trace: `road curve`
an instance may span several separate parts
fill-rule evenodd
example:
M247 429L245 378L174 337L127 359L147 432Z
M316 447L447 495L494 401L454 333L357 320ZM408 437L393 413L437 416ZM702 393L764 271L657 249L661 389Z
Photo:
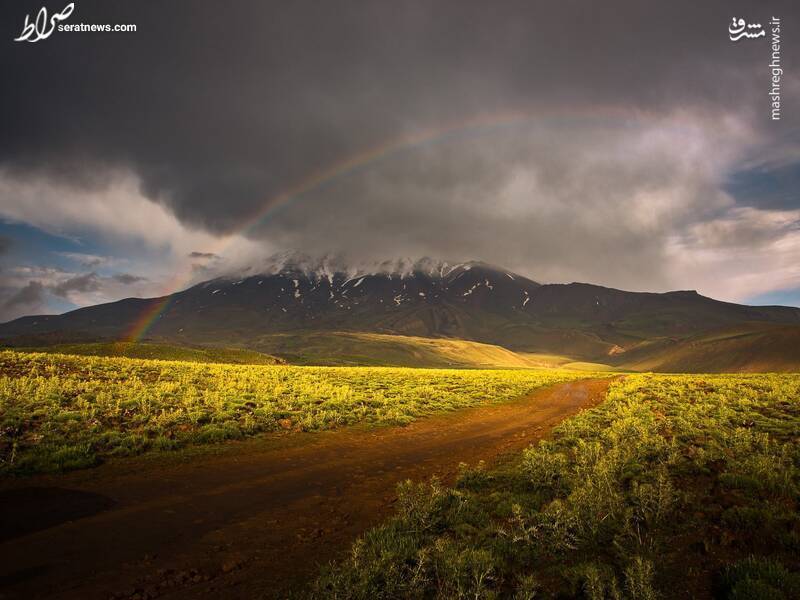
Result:
M603 400L609 379L575 381L543 389L528 397L505 403L464 410L419 420L406 427L352 428L318 433L271 436L225 445L221 449L158 460L145 457L104 465L93 470L15 482L0 489L0 504L5 530L0 537L0 598L225 598L282 597L315 575L320 565L344 553L355 537L390 513L396 484L403 479L452 478L460 462L496 461L501 455L520 449L547 434L559 421Z

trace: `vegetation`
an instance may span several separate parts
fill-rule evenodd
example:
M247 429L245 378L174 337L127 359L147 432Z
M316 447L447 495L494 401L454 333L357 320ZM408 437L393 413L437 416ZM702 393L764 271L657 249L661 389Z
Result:
M348 365L462 368L528 368L560 366L570 362L569 358L549 357L544 360L538 356L518 353L496 345L459 339L431 338L403 335L354 332L294 332L265 335L258 339L254 346L261 350L281 357L291 364L324 365Z
M150 450L168 450L191 444L211 443L277 430L317 430L355 423L403 424L430 413L518 397L543 386L584 376L566 371L490 370L483 371L353 367L245 366L28 353L0 352L0 472L39 472L92 466L105 457L133 455Z
M613 370L609 365L598 363L574 362L572 358L563 356L515 352L499 346L466 340L357 332L294 332L263 335L254 343L258 350L203 345L183 346L161 342L130 342L80 343L8 348L19 352L39 352L88 356L104 356L211 363L248 364L289 364L313 366L390 366L436 368L560 368L595 372Z
M455 487L449 488L435 480L427 484L405 483L400 486L396 517L359 538L346 561L327 570L314 585L318 597L353 598L524 598L581 597L594 600L719 597L734 599L786 599L800 597L800 444L800 375L725 375L697 376L631 375L612 384L607 401L560 424L552 438L526 450L518 460L495 471L464 467Z
M545 333L529 326L513 326L513 332L503 332L510 346L495 345L506 340L502 336L493 343L447 338L434 338L406 335L349 331L301 330L264 334L254 337L214 335L187 346L185 340L157 337L145 343L77 343L19 348L21 341L14 344L14 350L68 354L242 364L273 364L285 362L298 365L355 366L391 366L437 368L554 368L587 371L694 373L771 372L797 372L800 368L800 325L747 322L696 333L653 337L632 334L613 338L619 345L603 342L599 337L570 330L562 334Z
M259 352L244 349L203 346L192 347L155 343L110 342L103 343L61 344L49 346L26 348L16 348L15 350L27 352L39 352L87 356L104 356L209 363L252 364L270 365L284 362L273 356Z
M800 326L784 324L780 325L766 323L746 323L695 334L685 339L666 338L659 340L651 340L618 355L612 359L618 366L635 371L682 372L797 372L800 368Z

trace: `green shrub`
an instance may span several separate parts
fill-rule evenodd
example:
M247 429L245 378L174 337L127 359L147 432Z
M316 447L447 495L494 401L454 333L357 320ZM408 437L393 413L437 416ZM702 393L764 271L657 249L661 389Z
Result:
M567 474L568 458L562 453L555 451L553 444L548 441L541 441L538 447L524 450L522 456L521 467L534 487L551 489L556 487Z
M722 578L725 597L731 600L787 600L800 598L800 575L790 572L778 561L770 558L756 557L751 556L726 567Z
M635 557L633 561L625 568L625 589L630 600L656 600L659 596L654 587L654 577L655 573L653 563L641 557Z
M423 369L354 367L303 367L209 364L186 362L0 351L0 472L16 472L21 461L28 470L51 469L41 455L61 447L90 443L98 456L127 456L151 450L167 450L188 443L214 443L282 428L279 420L291 419L291 430L313 431L356 423L405 424L430 413L506 400L528 394L541 386L587 377L581 373L560 371ZM94 461L62 458L53 459L65 468L88 466ZM161 437L182 442L170 444Z
M435 485L404 484L397 516L379 530L379 538L365 536L360 543L362 563L347 561L330 571L347 584L338 588L341 598L358 589L366 597L436 598L498 595L505 598L578 597L608 600L651 600L668 597L676 584L682 590L708 590L722 557L768 550L777 558L754 558L731 566L721 593L730 598L800 598L795 576L777 560L796 566L800 540L800 518L797 511L800 415L800 375L631 375L611 385L606 402L561 423L549 440L523 451L518 461L495 472L463 468L456 491ZM388 531L402 539L403 552L382 553ZM364 572L401 574L388 579L366 578Z

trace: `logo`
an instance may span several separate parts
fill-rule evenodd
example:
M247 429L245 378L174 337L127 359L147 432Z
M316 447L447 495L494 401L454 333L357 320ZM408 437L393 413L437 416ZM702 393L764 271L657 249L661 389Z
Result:
M137 32L137 24L87 23L61 23L72 15L76 4L71 1L64 9L49 16L46 7L42 7L37 14L36 19L31 22L30 15L26 15L25 22L21 34L13 41L22 42L36 42L49 38L54 31L63 32L115 33L122 32Z
M26 15L25 22L20 36L13 40L17 42L25 41L30 42L36 42L48 38L55 30L58 23L67 19L72 13L74 9L74 3L70 3L60 12L54 13L48 20L48 13L46 7L42 7L38 13L35 21L30 22L30 14Z
M728 29L729 33L729 37L731 41L735 42L743 38L753 39L766 36L766 34L761 24L760 23L746 24L745 19L733 17L731 24Z
M768 65L770 78L769 83L768 95L770 107L770 118L774 121L781 121L781 80L784 73L784 68L781 63L781 47L782 43L781 28L781 19L773 15L768 22L768 29L771 37L767 39L768 48L771 53ZM728 29L730 41L736 42L744 38L751 39L766 37L766 32L761 23L748 23L742 18L733 17Z

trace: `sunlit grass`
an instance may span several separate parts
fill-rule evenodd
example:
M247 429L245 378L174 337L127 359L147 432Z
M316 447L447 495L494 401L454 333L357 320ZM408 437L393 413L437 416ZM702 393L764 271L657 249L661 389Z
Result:
M132 455L151 450L168 450L192 444L212 443L277 430L319 430L358 423L403 424L431 413L511 399L531 392L542 386L586 376L565 371L424 369L364 367L309 367L207 364L120 358L0 352L0 471L31 472L88 467L107 457Z
M561 423L551 438L527 450L513 463L495 471L465 467L456 487L406 483L400 487L397 516L357 540L348 558L321 576L315 587L318 597L355 598L560 598L651 600L676 597L767 598L800 598L800 375L631 375L612 383L606 402Z

